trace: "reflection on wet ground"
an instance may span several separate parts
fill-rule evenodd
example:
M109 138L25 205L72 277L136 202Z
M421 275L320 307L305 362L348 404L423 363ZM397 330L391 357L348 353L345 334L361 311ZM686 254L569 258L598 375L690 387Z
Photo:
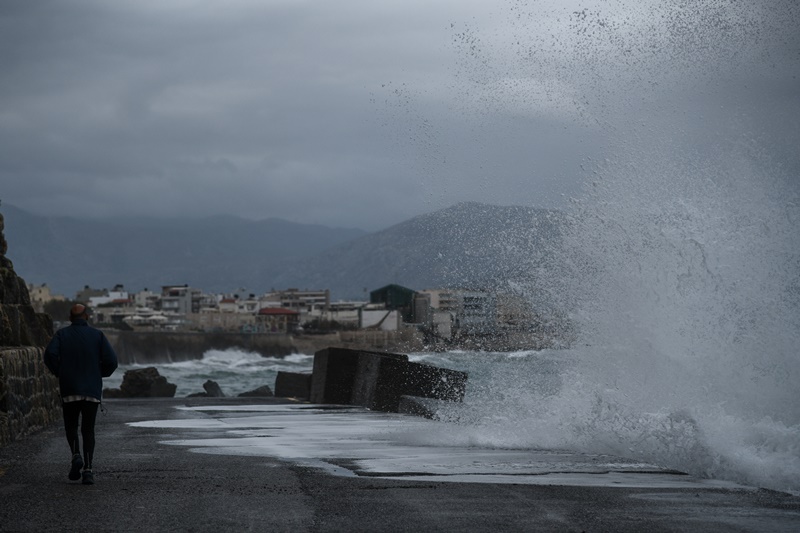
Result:
M429 430L433 424L441 423L404 415L371 412L361 408L299 405L235 405L179 408L188 418L130 423L134 427L166 428L185 431L185 438L164 441L163 444L185 446L193 452L217 454L273 457L300 465L321 468L334 475L359 476L432 481L590 486L688 488L741 487L729 482L698 479L666 468L607 455L593 455L554 450L495 449L446 445L434 446L404 443L404 436Z

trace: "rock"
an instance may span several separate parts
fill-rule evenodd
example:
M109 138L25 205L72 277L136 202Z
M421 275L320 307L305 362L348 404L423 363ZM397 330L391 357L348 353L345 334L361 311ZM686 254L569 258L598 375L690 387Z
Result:
M165 377L160 375L158 371L155 367L148 367L143 369L135 369L126 371L123 377L122 383L119 389L104 389L104 396L108 398L160 397L174 397L178 385L168 383Z
M275 396L281 397L307 399L310 398L311 386L311 381L312 375L309 373L300 373L279 371L277 374L275 388Z
M53 334L53 328L52 319L46 314L36 313L31 304L30 296L25 281L15 273L12 262L5 257L7 249L7 243L3 234L4 222L2 214L0 214L0 346L6 347L27 346L46 346Z
M265 385L257 388L256 389L238 394L238 397L270 397L274 396L273 392L269 386Z
M226 396L221 389L217 382L210 380L208 380L202 385L206 392L206 396L211 397L224 397Z

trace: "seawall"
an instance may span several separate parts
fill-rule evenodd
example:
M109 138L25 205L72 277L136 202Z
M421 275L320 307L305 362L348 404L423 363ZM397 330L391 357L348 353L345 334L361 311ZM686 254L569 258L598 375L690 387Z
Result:
M4 445L39 430L61 419L61 406L57 379L49 373L42 360L42 348L36 347L0 348L0 446Z
M318 351L333 346L362 349L405 351L421 349L421 341L413 331L397 331L393 332L371 331L339 332L322 335L305 335L179 332L105 330L106 335L117 353L120 364L150 364L162 362L175 362L200 359L207 350L236 349L260 354L265 357L282 357L295 353L312 355Z
M117 353L120 364L146 364L162 362L176 362L203 358L203 354L209 350L217 350L236 349L258 353L264 356L284 356L293 353L291 339L288 335L273 335L234 333L161 332L145 332L105 330L106 335Z

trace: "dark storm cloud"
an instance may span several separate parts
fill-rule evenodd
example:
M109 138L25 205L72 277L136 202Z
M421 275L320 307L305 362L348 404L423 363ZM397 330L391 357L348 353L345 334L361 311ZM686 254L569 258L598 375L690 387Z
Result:
M764 99L763 85L774 100L774 120L783 104L796 106L798 47L794 29L798 11L790 2L748 7L736 2L710 2L682 11L665 2L648 2L629 9L614 2L502 2L319 2L286 0L225 2L4 2L0 8L0 175L2 200L38 212L193 216L220 213L376 228L465 199L553 206L578 190L585 159L602 155L625 114L667 122L677 106L718 98L744 109ZM737 87L720 90L718 79L737 82ZM764 117L739 114L740 119L762 124Z

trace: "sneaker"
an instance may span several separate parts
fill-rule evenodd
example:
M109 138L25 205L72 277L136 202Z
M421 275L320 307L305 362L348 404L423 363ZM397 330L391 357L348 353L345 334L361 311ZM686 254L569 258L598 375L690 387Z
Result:
M75 481L81 478L81 469L84 464L82 458L80 454L74 454L72 459L71 466L68 477L71 480Z
M86 485L90 485L94 484L94 481L93 474L92 470L84 470L82 474L82 484Z

